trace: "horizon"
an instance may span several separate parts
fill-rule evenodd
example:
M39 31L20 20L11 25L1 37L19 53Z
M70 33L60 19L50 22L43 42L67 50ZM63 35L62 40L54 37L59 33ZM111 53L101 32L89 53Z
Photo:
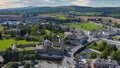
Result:
M39 7L37 8L44 7L42 8L46 7L50 8L57 7L65 7L74 6L78 7L76 6L81 7L85 7L98 8L110 8L108 7L102 6L104 7L96 6L98 7L90 6L85 6L73 5L67 5L65 6L31 6L21 7L17 7L13 8L15 7L11 8L5 8L1 9L0 7L0 11L1 10L13 9L26 8L35 8ZM118 6L111 6L110 9L111 7L116 8ZM120 7L120 6L119 5L119 7Z
M51 7L66 6L73 6L71 5L75 6L73 5L77 6L81 6L94 7L120 7L120 3L119 5L120 0L112 1L114 0L108 0L104 1L98 0L73 0L75 1L71 0L41 0L43 1L38 0L34 0L28 1L30 0L23 0L25 1L21 0L3 0L5 1L1 1L0 4L0 9L6 9L17 8L30 7L30 6L33 7L31 6L36 7Z

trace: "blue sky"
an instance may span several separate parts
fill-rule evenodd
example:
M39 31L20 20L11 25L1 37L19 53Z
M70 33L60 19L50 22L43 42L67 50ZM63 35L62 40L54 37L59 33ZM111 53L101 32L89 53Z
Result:
M39 7L44 6L64 6L71 5L86 6L101 7L120 7L120 0L1 0L0 3L0 9L13 8L23 7L34 6L41 6Z

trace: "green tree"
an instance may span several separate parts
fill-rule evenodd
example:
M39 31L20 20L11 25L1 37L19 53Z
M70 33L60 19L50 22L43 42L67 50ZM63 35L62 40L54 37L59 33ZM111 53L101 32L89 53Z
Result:
M99 53L99 58L105 58L106 59L108 55L106 50L104 51L100 54Z
M78 54L76 54L75 57L76 59L80 59L80 55Z
M97 58L97 56L95 52L91 52L89 58L92 59Z
M88 54L84 51L83 51L79 54L84 55Z
M116 52L115 51L111 51L113 52L110 54L111 59L113 60L117 60L118 56Z
M107 46L107 42L103 40L99 42L98 42L97 46L98 44L98 49L99 51L103 51L106 46Z
M24 60L23 56L24 56L21 52L19 55L19 61L20 61Z
M31 62L31 68L35 68L35 63L33 62Z
M15 62L9 62L6 66L5 68L18 68L18 64Z
M24 60L28 60L29 59L29 55L27 54L26 53L23 57Z
M2 34L0 32L0 41L2 38Z
M30 68L30 63L25 63L24 68Z
M30 60L34 60L36 57L36 55L34 54L30 54L29 57Z
M117 47L114 45L109 45L107 46L106 46L104 50L108 51L107 52L107 55L110 55L112 51L117 51Z

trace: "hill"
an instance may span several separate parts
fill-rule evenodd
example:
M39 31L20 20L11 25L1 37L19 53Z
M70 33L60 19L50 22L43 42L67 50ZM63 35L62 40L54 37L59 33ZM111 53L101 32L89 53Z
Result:
M59 6L57 7L27 7L19 8L5 9L0 10L0 14L17 14L32 13L37 13L41 14L46 13L71 13L72 11L72 15L73 14L77 12L82 12L84 16L84 14L85 12L89 13L87 12L100 12L102 13L98 15L103 16L109 16L120 17L120 7L92 7L78 6Z

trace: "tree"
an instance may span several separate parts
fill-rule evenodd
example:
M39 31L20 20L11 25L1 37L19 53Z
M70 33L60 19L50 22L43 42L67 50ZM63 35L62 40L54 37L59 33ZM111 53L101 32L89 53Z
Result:
M117 60L118 56L116 52L115 51L111 51L113 52L110 54L111 59L113 60Z
M24 58L22 57L24 56L21 52L19 55L19 59L21 62Z
M6 49L7 50L3 53L3 57L5 60L5 62L9 62L13 60L10 58L14 58L12 56L11 48L10 48ZM8 58L8 56L9 56L9 57Z
M97 44L98 43L95 42L91 43L91 46L97 46Z
M120 65L120 50L116 50L118 51L112 51L111 55L110 53L110 58L113 60L117 60Z
M76 59L80 59L80 58L79 54L76 54L75 57Z
M33 62L31 62L31 68L35 68L35 63Z
M115 46L117 45L111 45L111 49L114 51L117 51L119 49Z
M120 48L117 52L117 60L120 65Z
M108 55L106 50L104 51L100 54L99 53L99 58L105 58L106 59Z
M79 54L84 55L88 54L84 51L83 51Z
M2 34L0 32L0 41L2 38Z
M98 42L97 46L98 44L98 49L99 51L103 51L106 46L107 46L107 42L103 40L99 42Z
M27 54L26 53L23 57L24 60L28 60L29 59L29 55Z
M8 30L10 28L10 24L7 22L6 26Z
M114 45L109 45L107 46L106 46L105 50L106 50L108 55L111 55L109 54L113 51L117 51L117 47Z
M92 59L97 58L97 56L95 52L91 52L89 58Z
M30 63L25 63L24 68L30 68Z
M15 62L9 62L6 66L5 68L18 68L18 64Z
M29 57L30 60L34 60L36 57L36 55L34 54L30 54Z

